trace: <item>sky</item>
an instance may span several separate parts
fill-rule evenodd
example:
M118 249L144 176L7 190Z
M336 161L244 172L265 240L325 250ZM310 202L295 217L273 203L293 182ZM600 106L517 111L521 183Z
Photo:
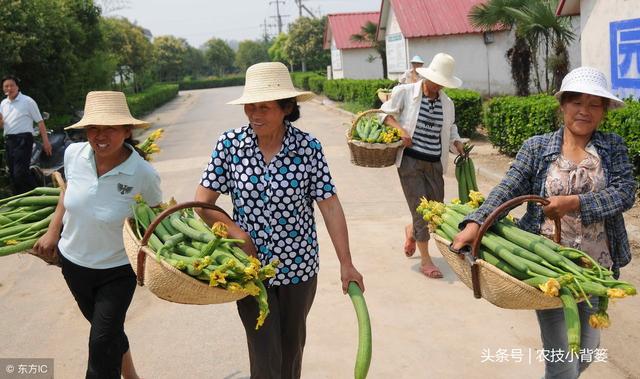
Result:
M240 41L247 39L254 40L260 39L264 33L264 25L267 24L267 33L271 36L277 35L276 0L116 0L112 0L112 4L125 4L124 8L105 14L105 16L123 16L138 25L150 30L153 36L170 35L186 39L193 47L199 47L209 39L214 37L229 41L233 40ZM379 11L382 0L302 0L303 4L313 13L318 16L336 13L374 11ZM295 21L299 16L299 10L294 0L278 0L284 33L286 30L286 24Z

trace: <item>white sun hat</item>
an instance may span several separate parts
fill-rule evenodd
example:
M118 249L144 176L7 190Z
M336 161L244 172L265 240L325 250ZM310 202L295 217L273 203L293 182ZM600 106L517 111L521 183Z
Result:
M115 91L92 91L87 94L85 104L83 118L78 122L64 129L82 129L88 126L95 125L106 126L127 125L131 125L136 128L148 127L150 123L133 118L128 107L124 93Z
M455 61L453 57L445 53L436 54L428 67L421 67L416 69L417 73L428 80L432 82L447 88L459 88L462 84L462 80L454 76L453 74L455 66Z
M575 69L570 72L563 78L560 90L554 94L559 102L563 92L574 92L588 94L605 98L610 99L609 109L622 107L626 104L622 100L612 94L608 89L607 79L603 73L597 69L592 67L583 66Z
M289 72L286 66L279 62L265 62L255 64L249 67L246 72L245 83L242 96L226 104L247 104L291 98L295 97L298 102L306 101L310 99L314 96L314 92L303 91L299 91L294 88Z
M424 64L424 62L422 58L418 55L415 55L410 61L410 63L420 63Z

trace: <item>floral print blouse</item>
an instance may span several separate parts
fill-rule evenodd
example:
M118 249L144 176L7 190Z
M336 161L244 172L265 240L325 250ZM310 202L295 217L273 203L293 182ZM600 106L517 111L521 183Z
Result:
M561 155L550 165L545 184L546 196L575 195L602 190L605 186L605 177L602 167L600 158L595 148L591 143L586 146L587 157L577 164ZM587 253L601 265L609 269L613 264L609 249L604 222L599 222L586 225L582 223L580 211L567 214L561 219L561 244L578 249ZM554 221L546 218L541 230L542 234L551 238L554 233Z

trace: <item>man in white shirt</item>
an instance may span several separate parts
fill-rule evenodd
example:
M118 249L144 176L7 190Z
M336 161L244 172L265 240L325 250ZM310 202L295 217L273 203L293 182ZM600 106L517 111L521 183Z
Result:
M45 124L35 101L31 98L21 93L18 86L19 80L13 76L7 76L2 79L3 92L7 96L0 104L0 126L3 130L5 145L5 151L10 181L14 194L24 193L36 187L36 182L29 169L33 145L33 122L37 123L43 143L43 150L47 155L51 155L52 149L47 133Z

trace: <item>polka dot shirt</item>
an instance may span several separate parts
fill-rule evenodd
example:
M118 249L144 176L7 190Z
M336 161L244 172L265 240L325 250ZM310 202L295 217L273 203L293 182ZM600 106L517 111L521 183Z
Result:
M317 236L315 223L313 201L321 201L334 195L336 191L320 142L287 122L281 151L267 165L257 143L257 138L251 127L247 126L225 132L218 140L209 163L202 176L200 185L223 194L230 194L233 202L233 217L236 223L249 234L257 249L259 258L263 264L278 258L280 262L276 276L269 281L269 285L288 285L307 281L317 274L319 269Z

